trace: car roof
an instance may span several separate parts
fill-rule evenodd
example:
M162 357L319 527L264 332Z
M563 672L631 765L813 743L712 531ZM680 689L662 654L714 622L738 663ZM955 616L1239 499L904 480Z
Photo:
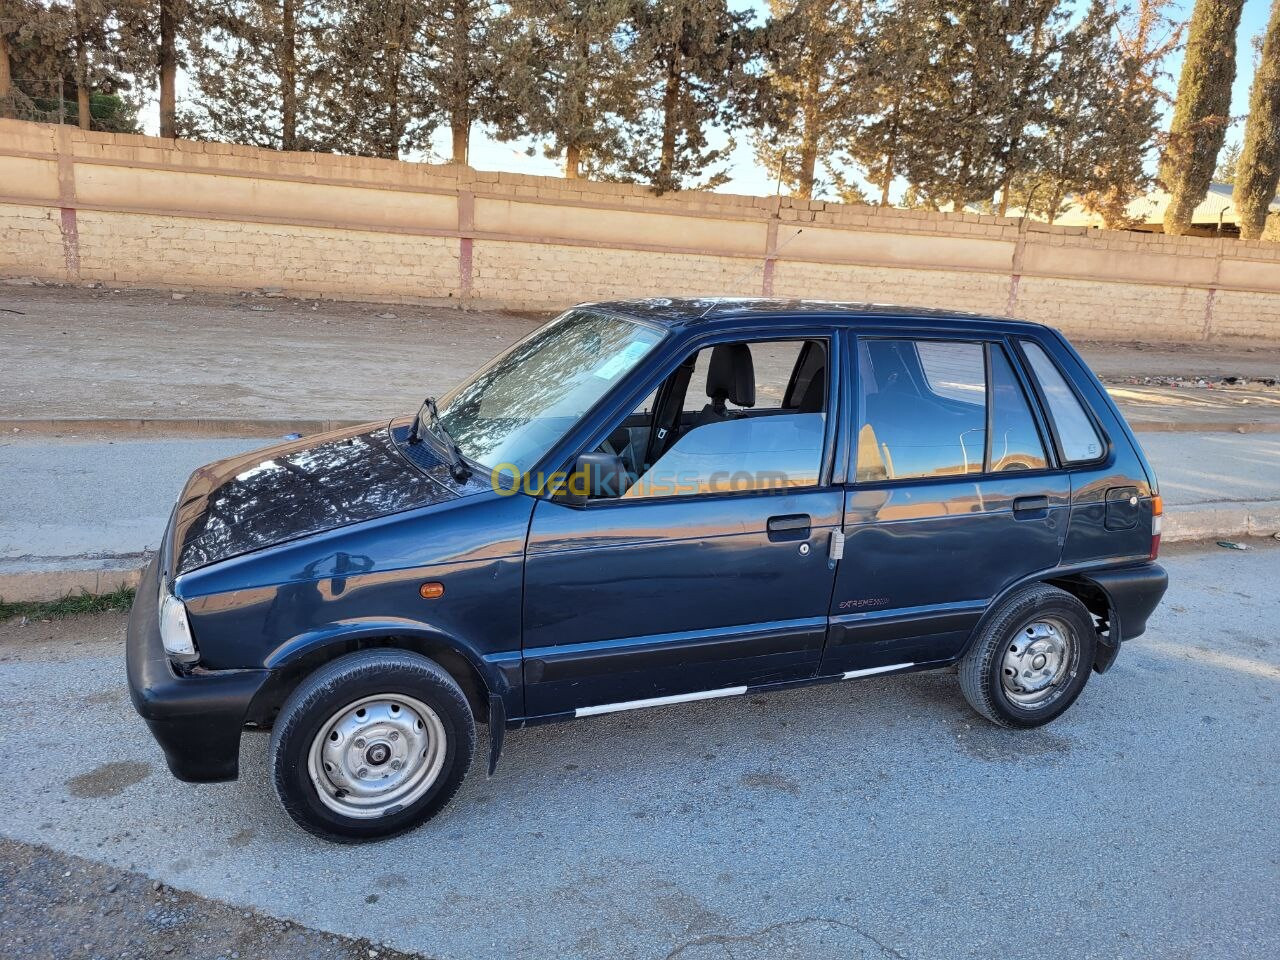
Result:
M711 297L697 298L655 298L595 302L583 305L674 327L682 327L711 321L764 319L801 324L820 318L826 319L921 322L934 329L950 327L971 328L976 324L1012 325L1034 329L1043 329L1043 325L1029 321L965 311L901 306L889 304L800 299Z

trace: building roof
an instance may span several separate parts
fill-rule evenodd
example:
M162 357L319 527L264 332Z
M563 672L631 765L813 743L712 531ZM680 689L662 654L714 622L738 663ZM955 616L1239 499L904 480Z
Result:
M1195 225L1215 227L1221 225L1239 226L1239 214L1232 200L1233 184L1214 181L1211 185L1205 198L1193 211L1191 222ZM1162 225L1165 212L1170 202L1170 195L1167 191L1158 189L1131 200L1126 209L1127 216L1141 224ZM1085 210L1071 202L1055 220L1055 224L1067 226L1103 226L1102 218ZM1280 195L1270 205L1271 212L1280 212Z

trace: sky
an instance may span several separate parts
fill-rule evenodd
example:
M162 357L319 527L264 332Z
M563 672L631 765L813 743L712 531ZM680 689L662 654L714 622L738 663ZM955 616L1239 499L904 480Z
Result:
M541 150L529 141L500 142L483 129L477 128L472 134L470 163L477 169L515 172L558 177L562 172L561 162L544 157ZM1239 118L1228 133L1227 142L1240 141L1243 133L1243 118L1248 109L1249 89L1253 76L1256 57L1252 39L1264 31L1271 0L1246 0L1237 44L1237 75L1233 89L1232 116ZM776 189L776 174L762 168L756 161L747 136L740 134L727 166L729 181L718 189L722 192L762 195L773 194ZM753 11L758 22L763 22L767 5L766 0L729 0L730 8ZM1165 87L1171 94L1175 89L1182 62L1182 52L1178 51L1168 59ZM450 147L449 132L446 128L437 132L433 142L434 160L447 160ZM1195 0L1179 0L1169 8L1170 16L1183 21L1189 18ZM152 101L142 115L146 132L155 133L158 128L157 106ZM1072 0L1077 7L1083 8L1087 0Z

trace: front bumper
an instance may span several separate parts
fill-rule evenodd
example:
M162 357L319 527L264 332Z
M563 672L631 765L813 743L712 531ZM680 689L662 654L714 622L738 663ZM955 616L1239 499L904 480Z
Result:
M164 752L170 771L180 780L195 782L235 780L237 776L240 737L250 704L269 677L268 670L231 670L189 675L177 675L164 649L159 631L157 597L160 577L158 562L154 559L143 574L132 609L127 630L127 670L131 699Z

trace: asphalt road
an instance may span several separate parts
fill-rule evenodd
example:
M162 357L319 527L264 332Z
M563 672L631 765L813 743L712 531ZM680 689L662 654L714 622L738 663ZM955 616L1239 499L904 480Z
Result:
M1093 678L1079 702L1051 727L1020 733L993 728L969 712L950 673L861 680L798 691L615 715L512 733L496 777L487 781L479 764L443 816L407 837L363 847L329 846L298 831L277 806L265 779L265 737L245 736L240 782L203 787L177 783L128 703L123 678L121 617L0 627L0 790L5 798L0 834L150 875L173 887L305 925L443 958L869 958L1273 958L1280 938L1280 630L1280 546L1259 542L1249 551L1174 552L1166 558L1174 586L1146 636L1127 646L1111 673Z

